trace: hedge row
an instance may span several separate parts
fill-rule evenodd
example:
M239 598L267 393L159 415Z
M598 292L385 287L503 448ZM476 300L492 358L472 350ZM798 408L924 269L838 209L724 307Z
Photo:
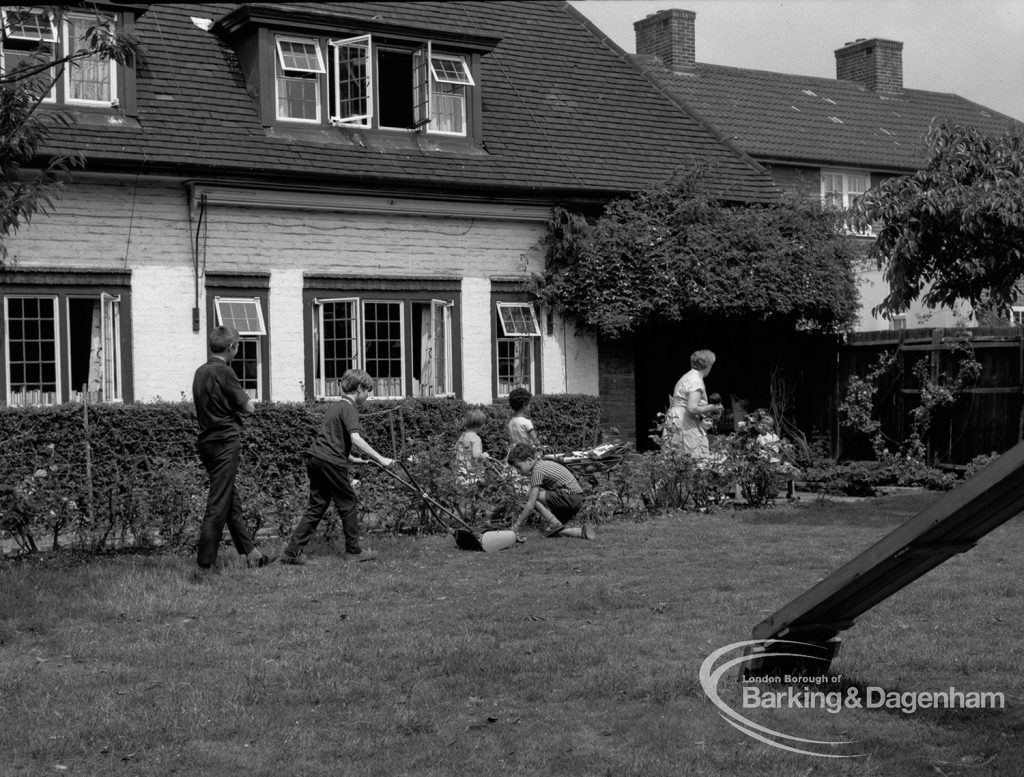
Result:
M159 537L160 542L185 545L194 541L205 500L207 480L195 454L196 415L191 403L154 403L84 406L71 404L54 407L0 409L0 531L14 536L26 551L34 549L40 534L49 533L55 539L73 532L82 541L100 547L116 539L138 543ZM322 419L327 403L269 403L260 405L245 425L239 481L250 527L288 531L301 512L306 496L304 455ZM361 411L365 437L383 454L403 458L431 451L431 461L450 460L468 403L454 399L407 399L371 402ZM600 442L600 399L582 395L537 396L530 413L543 442L558 450L586 449ZM364 509L381 528L409 526L407 514L397 515L392 490L369 487L363 497ZM509 442L505 428L510 412L507 406L482 406L489 418L482 434L485 449L502 456ZM433 466L433 482L440 478Z

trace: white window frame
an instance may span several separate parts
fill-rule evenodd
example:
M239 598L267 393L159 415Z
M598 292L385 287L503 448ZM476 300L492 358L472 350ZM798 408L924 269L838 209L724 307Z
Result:
M833 194L839 195L840 200L834 206L844 209L850 209L854 204L857 198L863 195L871 186L870 172L863 170L821 169L821 197L823 203L829 204L828 197ZM828 188L825 183L829 177L838 178L841 185L841 191ZM864 179L865 185L863 190L858 190L851 186L853 179Z
M1010 322L1012 326L1024 326L1024 305L1015 305L1010 307Z
M863 170L822 169L820 178L821 190L821 201L825 206L848 211L853 207L857 199L871 188L871 181L870 172ZM863 229L854 229L852 225L848 220L843 227L843 233L860 237L874 237L874 231L872 226L868 225ZM825 182L830 178L837 178L842 191L828 188ZM852 184L855 179L863 179L864 186L863 190L855 188ZM829 198L834 195L839 198L837 202L830 202Z
M497 302L498 315L505 337L511 338L518 337L541 337L541 331L535 308L532 303L522 302ZM508 325L516 323L510 319L506 319L504 312L516 310L527 312L528 323L532 327L528 330L519 331L513 326Z
M495 377L496 393L499 398L508 396L509 391L503 391L500 368L502 343L508 343L515 347L526 348L525 362L529 370L529 391L536 394L537 373L536 352L541 336L540 326L534 305L528 302L496 302L496 308L500 332L496 332L495 349ZM520 329L515 326L516 322L505 315L506 311L523 311L529 314L523 322L529 326Z
M75 105L105 107L115 107L119 105L117 76L118 72L117 63L112 60L105 60L109 78L110 99L106 101L102 100L75 99L71 98L71 75L74 68L81 66L80 62L92 62L91 58L75 62L70 62L65 65L63 75L64 103L68 105ZM66 56L73 54L78 48L73 48L77 43L71 39L71 21L84 21L88 23L94 21L94 17L75 13L66 15L62 26L63 52ZM104 15L102 18L112 27L116 27L116 19Z
M58 43L58 38L57 26L54 22L53 14L45 9L33 6L22 6L15 9L2 8L2 21L5 37L9 39ZM16 35L8 23L8 15L26 14L38 17L45 17L49 23L50 36Z
M216 324L220 326L225 325L225 311L221 309L222 304L242 304L253 305L255 310L256 327L241 329L234 325L234 318L229 325L238 331L241 342L254 343L256 348L256 366L255 389L251 390L246 389L253 401L263 401L263 391L264 368L263 359L263 344L260 338L266 336L267 332L264 315L262 309L262 301L260 297L228 297L214 296L214 312Z
M425 128L427 133L465 137L468 132L468 88L476 86L466 56L434 53L432 41L427 41L411 52L412 70L412 87L413 129ZM375 79L378 49L371 34L349 38L328 40L334 67L333 81L330 85L330 124L380 128L375 122L378 84ZM366 65L360 98L366 103L366 112L343 114L341 103L342 52L346 49L356 50L357 55L348 60L362 59ZM436 129L432 124L435 93L439 95L437 83L462 87L462 92L444 93L443 96L459 103L461 130L450 132ZM440 72L441 62L455 62L461 74L454 76ZM348 80L346 84L353 85L358 81ZM396 127L386 127L383 129L403 129Z
M37 16L45 16L49 22L50 35L37 37L33 36L13 34L8 23L8 15L16 13L5 7L0 9L0 22L3 26L6 37L10 40L26 41L52 44L51 57L60 50L61 43L57 25L52 13L41 8L35 7L17 7L17 13L24 12ZM0 66L5 72L9 69L8 60L8 51L0 43ZM47 103L55 103L57 99L55 82L41 101ZM52 83L55 79L52 67L48 77ZM17 50L18 54L29 55L29 52Z
M101 361L98 379L100 383L98 401L105 403L123 402L123 383L121 337L121 296L105 292L95 293L79 293L70 288L59 293L20 293L4 295L2 305L4 328L4 367L6 386L5 402L9 406L48 405L61 404L69 399L81 399L80 387L71 386L68 371L73 364L65 364L64 356L71 340L71 300L87 300L100 305L98 354ZM55 390L51 401L28 402L24 398L16 404L11 379L9 302L13 299L34 300L49 300L53 306Z
M365 309L368 304L396 305L399 312L399 346L400 360L399 364L400 372L398 379L401 391L397 393L378 393L379 389L374 392L375 397L381 399L400 399L406 396L405 392L407 372L406 313L407 299L388 299L360 298L360 321L361 325L358 333L360 349L360 368L368 371L366 365L367 356L366 351L366 339L365 335L366 315ZM379 388L381 378L374 378Z
M316 399L338 399L342 396L340 392L336 394L329 394L326 390L326 366L324 340L324 306L328 304L351 304L354 320L353 331L351 368L356 368L360 365L362 323L360 314L361 310L360 300L354 297L313 298L313 343L315 364L313 394Z
M288 71L321 74L326 74L326 67L318 38L278 35L275 39L275 47L280 68L284 73ZM312 47L316 55L317 62L314 67L289 66L285 60L285 54L281 46L282 43L296 43Z
M279 35L274 38L275 57L274 82L274 108L276 120L283 121L310 124L321 124L323 115L323 102L321 76L327 72L320 45L320 41L316 38ZM312 119L306 118L281 115L280 107L281 91L281 81L292 77L297 73L311 73L316 75L316 79L307 79L315 84L316 92L316 117ZM317 69L285 66L285 55L280 46L281 42L300 43L313 46L317 56Z
M341 125L351 125L368 127L372 125L374 114L374 71L372 35L364 35L345 39L328 40L328 44L331 48L334 65L334 72L331 97L331 123ZM342 116L340 103L341 87L340 75L342 64L341 55L342 49L362 49L365 71L362 89L362 97L366 104L366 112Z
M218 327L224 325L225 314L220 305L225 304L244 304L253 306L258 327L254 328L241 329L231 324L238 332L240 336L265 336L267 332L260 297L228 297L214 296L214 305Z
M4 360L6 391L6 403L8 407L41 406L57 405L63 403L64 368L62 362L62 346L60 312L60 296L40 293L5 294L3 298L4 340ZM27 395L19 402L15 403L11 379L10 302L13 299L51 300L53 308L55 386L52 401L42 401L42 393L40 389L40 402L30 402Z
M468 86L476 86L468 65L464 56L457 55L437 54L431 54L430 59L430 66L432 78L437 82ZM461 77L452 77L439 73L434 63L441 61L454 62L461 66L455 69L462 71Z
M452 312L454 308L454 301L440 299L420 300L412 299L412 304L429 305L430 316L428 337L429 341L429 381L424 379L424 373L427 369L426 365L421 364L421 373L419 383L419 396L428 397L451 397L455 395L453 382ZM437 332L440 327L443 340L443 349L437 347ZM438 377L439 373L441 380L440 391Z
M895 314L890 317L890 330L895 331L901 331L907 329L908 319L907 321L907 316L904 312L903 314Z
M102 400L106 402L123 402L121 370L120 323L120 295L112 295L102 291L100 295L101 311L101 345L103 361L102 366L101 386Z

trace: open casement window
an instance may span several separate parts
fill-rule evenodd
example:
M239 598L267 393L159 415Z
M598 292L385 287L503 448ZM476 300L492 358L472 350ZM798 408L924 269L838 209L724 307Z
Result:
M371 36L367 35L346 39L329 41L332 54L333 76L333 97L331 109L331 123L370 126L373 116L373 70L370 57L371 47Z
M452 314L454 302L435 299L428 301L413 301L413 341L419 344L419 352L413 355L413 395L426 397L454 396L452 358Z
M497 305L499 320L506 337L537 337L541 335L539 324L534 307L529 303L499 303Z
M498 333L496 345L496 358L497 390L498 396L507 396L515 387L524 387L536 394L535 352L541 333L535 310L531 303L505 303L497 302Z
M263 399L263 351L261 338L265 337L267 333L260 297L225 297L216 296L213 301L217 326L230 326L239 332L239 349L230 364L237 376L242 387L255 402Z
M276 53L275 74L277 118L283 120L317 123L321 121L321 76L327 72L318 39L298 38L280 36L275 39Z
M412 61L413 76L412 81L413 123L414 127L419 128L431 122L431 95L429 70L431 61L431 43L428 42L413 52Z
M59 39L57 25L51 13L37 8L8 7L2 10L3 40L0 50L0 65L5 73L11 73L21 68L36 68L53 60ZM41 91L48 91L42 101L53 103L56 99L56 88L50 86L55 76L53 68L41 70L29 80Z
M5 338L4 347L8 406L53 405L68 399L82 401L84 391L90 402L113 402L123 400L121 339L120 296L103 293L94 295L40 296L8 296L4 301Z

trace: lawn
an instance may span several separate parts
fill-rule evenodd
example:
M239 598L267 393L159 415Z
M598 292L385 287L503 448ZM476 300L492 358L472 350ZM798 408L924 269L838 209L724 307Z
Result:
M836 670L869 685L904 691L962 690L1004 692L1006 710L885 711L759 710L765 723L809 738L857 740L858 758L832 759L788 753L749 738L727 724L699 687L698 668L712 650L749 637L755 624L938 497L921 493L850 502L803 501L773 509L671 514L645 523L605 523L596 542L530 536L525 545L497 554L461 552L449 537L381 538L368 544L383 554L375 563L347 563L325 544L313 548L315 565L250 571L233 564L211 584L192 583L190 558L120 555L82 564L60 557L0 563L0 773L4 775L368 775L612 775L616 777L790 775L1018 775L1024 760L1020 631L1024 529L1017 518L862 617L845 635Z

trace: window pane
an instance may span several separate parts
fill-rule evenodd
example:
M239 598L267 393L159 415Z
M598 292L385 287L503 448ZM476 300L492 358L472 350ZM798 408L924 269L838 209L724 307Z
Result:
M498 394L502 396L509 394L515 387L524 387L532 391L532 340L528 338L498 338L497 343L497 372Z
M97 53L68 64L69 100L76 101L110 103L112 99L111 88L111 71L110 62L102 60ZM86 43L82 40L88 28L97 23L95 19L79 18L71 17L68 22L69 36L68 49L74 51L85 47Z
M259 298L215 298L215 307L219 325L232 327L238 331L240 335L265 335L266 331L262 315L261 303Z
M402 365L401 312L403 303L395 302L367 302L363 304L364 328L364 347L365 351L364 368L376 381L375 394L384 397L397 397L404 396L404 387Z
M56 41L56 31L49 14L44 11L32 9L13 8L5 10L5 20L8 38L38 41Z
M278 39L277 43L279 55L279 64L284 70L299 71L309 73L321 73L325 72L322 59L320 55L318 44L311 40L300 40Z
M464 135L466 133L465 126L465 99L464 95L465 87L441 83L435 83L430 102L431 116L430 131Z
M540 331L533 305L526 303L498 303L498 314L504 333L507 337L520 336L540 336Z
M260 400L260 341L255 338L240 338L238 351L230 364L242 387L249 395L252 400Z
M357 348L356 333L356 310L354 301L321 302L321 312L323 324L319 339L321 358L317 360L315 368L322 373L317 375L317 394L321 396L337 397L342 395L340 379L346 370L356 367Z
M332 83L335 93L333 119L344 122L350 122L364 125L368 124L371 111L370 98L370 74L368 69L369 55L369 41L347 44L336 46L334 62L335 71Z
M287 75L279 74L277 78L278 100L278 118L300 120L314 122L319 121L319 103L320 85L319 80L315 74L299 74Z
M11 378L9 389L11 406L25 405L56 404L58 395L56 355L57 351L55 311L54 298L7 299L7 357Z
M469 73L468 68L464 60L451 58L432 57L431 62L432 75L436 81L453 84L473 85L473 81Z

